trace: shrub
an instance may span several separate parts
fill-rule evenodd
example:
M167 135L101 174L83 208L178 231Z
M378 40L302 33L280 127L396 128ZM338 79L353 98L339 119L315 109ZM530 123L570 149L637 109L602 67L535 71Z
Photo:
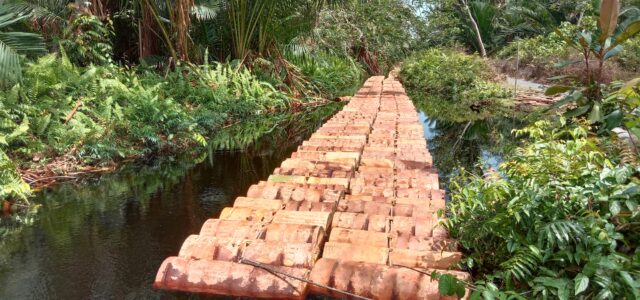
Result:
M512 95L510 91L492 81L496 76L488 64L479 57L452 50L431 49L413 57L401 65L400 77L410 95L414 99L425 103L424 107L428 114L436 118L442 118L452 121L465 121L471 119L481 119L490 115L490 111L497 109L502 105L501 101L508 99Z
M83 65L95 64L100 65L112 62L113 49L111 40L114 35L113 26L109 19L105 24L98 17L88 14L77 14L64 29L63 33L63 37L60 43L61 47L65 50L69 58L74 64Z
M620 64L622 68L634 72L640 72L640 36L629 40L625 43L623 45L622 51L618 55L617 59Z
M519 57L521 63L526 64L536 64L551 65L559 60L568 58L570 54L570 50L563 38L554 31L546 35L540 35L525 39L513 42L500 50L497 54L497 58L508 59L514 59ZM574 36L577 31L577 27L569 22L563 22L558 29L566 36Z
M625 165L617 166L607 159L594 140L587 137L588 130L583 127L554 127L550 122L540 121L534 125L516 133L530 137L531 141L516 149L500 167L501 177L490 180L464 174L452 181L446 226L454 238L459 240L466 255L462 263L476 272L478 292L497 293L498 289L527 293L527 298L553 298L566 299L576 297L603 299L638 299L640 288L640 253L637 248L640 237L639 230L640 169Z
M299 55L299 56L290 55L289 60L299 67L304 75L324 94L329 98L332 99L342 96L350 95L354 94L361 84L364 78L365 72L361 65L350 58L327 54L321 52L313 55L313 57Z

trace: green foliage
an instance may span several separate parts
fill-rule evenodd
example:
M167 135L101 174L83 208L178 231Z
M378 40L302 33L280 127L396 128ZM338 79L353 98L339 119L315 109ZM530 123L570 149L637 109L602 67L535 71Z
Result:
M511 95L510 91L491 81L495 76L487 62L476 56L469 55L453 50L443 50L434 48L416 55L403 63L400 73L400 78L413 99L424 100L426 112L432 116L438 116L449 121L464 121L482 119L499 109Z
M114 35L112 22L108 19L104 24L98 17L88 14L78 14L64 27L63 36L60 45L65 51L72 63L81 66L85 66L90 64L103 65L112 62L113 49L111 41Z
M192 145L206 146L205 136L214 134L227 124L239 122L249 117L287 109L292 100L288 95L276 90L269 84L259 80L246 69L235 69L223 64L183 67L162 77L154 71L142 69L128 70L111 65L83 67L74 66L66 57L59 57L52 54L27 65L23 82L5 91L0 92L0 149L4 149L10 157L22 161L30 161L35 157L41 159L38 163L46 163L56 157L64 157L86 164L103 163L124 158L183 149ZM13 163L3 163L4 170L13 169Z
M603 101L603 105L607 108L607 114L602 117L602 125L599 132L607 132L617 127L624 128L631 136L633 142L633 135L636 139L640 139L640 113L637 111L640 106L640 77L630 81L613 93ZM634 156L638 156L639 147L636 143L632 142Z
M17 200L26 201L31 191L29 185L24 182L17 173L13 163L1 149L0 151L0 200L8 198L17 199Z
M454 44L462 44L468 49L478 51L480 50L475 31L466 8L468 6L472 16L477 25L485 47L488 53L494 53L518 39L525 39L540 35L545 35L553 31L561 22L582 22L582 18L592 13L592 0L581 0L577 1L563 0L510 1L454 0L429 0L428 4L427 17L430 35L428 37L429 43L435 46L450 46Z
M352 95L359 88L365 77L365 73L360 64L348 57L342 57L325 53L315 53L311 55L297 55L293 54L289 55L288 60L298 66L305 77L330 99L334 99L341 96Z
M552 64L561 59L567 59L570 52L564 40L554 31L545 35L539 35L526 39L514 41L502 49L497 53L497 57L505 59L510 58L514 59L519 58L521 63L526 64L530 63L537 64ZM567 22L563 22L558 29L566 34L570 34L576 30L575 26Z
M515 150L500 167L501 178L487 180L464 173L451 183L451 200L445 225L454 238L458 239L467 255L463 263L477 273L476 295L499 297L505 296L500 289L521 293L528 292L527 298L552 298L567 299L577 297L604 299L637 299L640 283L640 252L636 249L640 240L639 229L640 170L627 165L617 166L607 159L594 140L587 137L587 129L583 127L559 127L545 121L539 121L533 126L517 131L518 135L528 136L531 140Z
M16 167L12 161L7 156L4 151L5 148L9 146L9 144L29 130L29 125L27 119L25 119L19 124L15 124L9 120L5 110L3 108L3 103L0 101L0 130L0 200L11 198L26 201L28 196L30 195L30 187L24 182L16 171Z
M458 299L464 297L466 292L464 284L452 275L448 274L440 274L436 271L433 271L431 275L432 279L438 280L439 288L439 294L449 296L456 296Z
M23 6L6 4L3 1L0 5L0 87L5 87L20 80L22 71L21 64L21 55L33 55L42 54L46 48L42 37L38 34L13 30L21 23L28 19L32 14L32 9Z
M629 40L622 45L623 46L622 51L618 55L616 59L624 69L629 70L635 72L640 72L640 36L634 38Z
M336 7L330 7L322 11L318 17L318 25L314 30L314 37L320 50L344 56L350 56L361 62L371 74L386 74L393 66L412 52L421 48L427 35L424 21L404 1L394 0L384 0L382 1L352 1L345 5Z
M318 108L308 109L292 114L284 114L268 116L256 116L237 124L223 128L212 137L208 146L214 150L240 150L247 149L251 147L260 148L273 148L278 149L284 144L291 143L293 138L299 138L303 136L307 136L315 130L327 117L331 115L342 106L342 103L332 103ZM265 147L266 143L270 147Z
M562 101L557 102L552 108L559 108L575 102L576 106L565 113L566 117L574 117L587 116L592 123L603 122L604 113L602 99L606 92L603 77L605 62L618 55L623 48L623 44L640 32L640 15L637 10L626 10L620 13L618 0L604 0L601 5L597 28L583 30L573 35L567 35L556 29L557 34L564 39L569 46L577 50L582 54L585 67L583 76L584 80L575 80L569 85L562 85L550 87L546 93L552 95L569 91Z

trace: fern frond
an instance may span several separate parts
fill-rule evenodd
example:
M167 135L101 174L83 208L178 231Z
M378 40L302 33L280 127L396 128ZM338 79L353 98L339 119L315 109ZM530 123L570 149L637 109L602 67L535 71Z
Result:
M513 277L521 281L524 281L534 275L534 271L537 269L539 264L542 260L542 256L539 249L534 246L530 246L527 248L523 248L517 251L515 255L500 265L502 269Z
M563 246L567 245L570 243L577 243L581 241L583 236L586 234L582 225L576 221L568 220L558 220L542 226L540 237L542 240L539 242L545 243L548 247Z

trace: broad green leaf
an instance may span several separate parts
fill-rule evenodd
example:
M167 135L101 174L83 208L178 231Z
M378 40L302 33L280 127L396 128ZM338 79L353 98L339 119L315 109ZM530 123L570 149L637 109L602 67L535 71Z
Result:
M619 214L621 209L620 202L618 201L612 201L610 206L610 210L613 215L617 215Z
M623 49L622 45L618 45L607 51L606 52L604 56L604 60L607 60L612 57L617 55L619 52L623 50Z
M599 102L595 102L590 113L589 118L590 122L593 123L599 122L602 120L601 107L601 106Z
M620 271L620 274L623 279L623 280L630 288L635 298L638 299L640 296L640 289L638 288L639 284L628 272L624 271Z
M440 295L451 296L457 296L461 298L465 295L466 291L463 283L453 276L448 274L442 274L438 279L438 286Z
M482 292L483 299L486 300L491 300L495 299L494 294L489 291L486 290Z
M627 40L633 37L640 32L640 20L636 20L628 25L616 38L614 43L613 43L612 47L614 47L623 43Z
M595 299L613 299L613 296L612 292L608 289L603 289L596 295Z
M473 292L470 297L470 300L481 300L486 299L482 297L483 293L477 290Z
M455 287L456 288L455 293L458 297L458 298L462 298L465 296L466 292L466 290L464 286L461 282L458 282Z
M605 116L603 122L604 120L605 127L609 130L610 130L621 125L623 120L623 115L622 111L618 109L619 110L615 110L606 116Z
M583 115L589 110L590 106L589 104L582 106L568 111L564 114L566 118L571 118Z
M632 200L626 200L625 203L628 209L633 212L634 211L638 208L638 203L636 201Z
M438 287L440 295L447 296L451 296L454 294L455 288L453 287L454 283L453 281L454 279L451 275L445 274L444 274L439 277L438 282Z
M589 278L580 272L574 279L574 288L575 292L574 295L577 295L585 291L588 286L589 282Z
M557 85L556 86L552 86L546 89L548 90L545 91L545 95L550 96L558 94L563 93L572 89L573 88L569 86Z
M585 32L582 32L580 35L579 41L580 45L584 48L591 49L591 45L592 39L590 34Z
M634 185L626 189L623 193L629 196L630 197L637 196L635 195L640 195L640 186L638 185Z

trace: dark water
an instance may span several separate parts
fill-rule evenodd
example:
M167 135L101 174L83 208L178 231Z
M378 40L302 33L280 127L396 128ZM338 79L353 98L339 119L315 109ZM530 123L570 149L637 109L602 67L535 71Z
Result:
M244 193L251 184L266 178L272 171L294 148L288 148L256 156L245 153L226 153L213 155L213 165L206 161L186 170L172 164L128 170L88 184L73 185L67 184L41 194L34 200L45 204L33 226L23 229L14 255L9 262L9 267L0 274L0 299L98 299L149 298L169 295L152 291L151 284L158 267L165 257L177 254L181 243L189 234L197 233L205 220L217 214L236 197Z
M503 160L506 153L517 144L517 140L513 134L512 130L523 126L524 122L515 118L502 116L496 116L479 120L471 120L464 122L443 119L438 116L431 116L418 105L419 117L424 129L424 135L428 142L428 147L439 173L442 186L445 190L450 179L460 173L461 169L480 175L484 174L490 170L495 171Z
M21 226L11 240L0 246L0 299L174 299L197 298L192 296L154 290L151 286L158 267L165 257L177 254L182 243L189 234L197 233L205 220L218 215L223 207L230 205L235 197L245 194L250 185L264 179L320 124L322 119L338 108L330 108L314 117L304 119L295 117L287 126L270 124L261 127L252 123L255 128L274 128L275 133L245 152L228 152L150 163L140 166L128 166L117 173L80 183L63 184L40 194L33 201L43 205L31 226ZM431 118L421 111L421 117L434 161L441 173L443 182L461 166L473 168L484 159L493 167L502 159L502 134L509 132L513 122L507 120L477 121L472 124L448 122Z
M10 240L0 245L0 299L175 299L196 298L191 296L153 290L152 285L157 269L165 257L177 254L182 243L189 234L197 233L206 219L216 216L238 196L245 194L250 185L266 178L322 121L339 107L332 107L316 113L318 117L292 118L293 122L271 127L279 129L244 152L214 152L207 156L182 158L169 161L147 163L142 166L129 166L116 173L80 183L66 183L39 194L31 201L43 204L31 226L17 226Z

